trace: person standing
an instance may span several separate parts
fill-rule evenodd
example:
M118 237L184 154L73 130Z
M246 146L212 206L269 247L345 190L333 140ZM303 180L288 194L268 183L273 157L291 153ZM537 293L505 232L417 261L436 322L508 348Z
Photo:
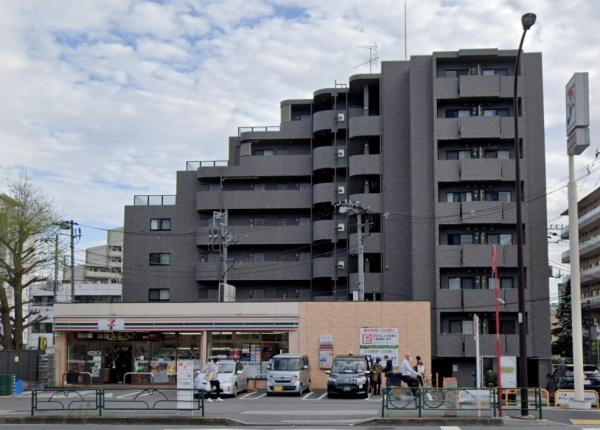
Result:
M381 382L383 369L381 365L381 359L377 357L375 363L372 367L371 372L371 392L375 395L380 395Z
M393 365L392 359L388 356L386 355L385 354L384 359L386 362L384 370L384 373L386 377L386 388L391 388L392 386Z
M219 358L214 358L213 362L209 362L207 369L207 378L210 382L211 386L211 389L214 388L216 393L216 401L223 401L221 397L220 398L221 392L220 383L218 377L220 371ZM208 402L213 401L209 397Z

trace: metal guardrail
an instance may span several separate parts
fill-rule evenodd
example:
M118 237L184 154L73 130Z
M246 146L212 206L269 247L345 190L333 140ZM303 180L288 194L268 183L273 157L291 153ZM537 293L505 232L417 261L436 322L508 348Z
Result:
M467 414L477 413L478 415L482 413L495 417L499 415L500 411L520 410L520 403L515 402L511 403L498 404L499 394L497 388L484 388L480 389L468 388L406 388L397 386L390 388L386 388L382 396L381 417L385 417L387 411L393 410L416 411L420 418L424 413L441 412L445 416L455 416L460 413ZM529 402L529 409L537 412L538 418L542 419L543 402L540 388L528 388L529 392L533 392L533 397Z
M280 126L257 126L255 127L238 127L238 135L239 137L242 133L251 132L279 132L280 130Z
M134 206L157 206L176 205L176 195L134 195Z
M131 380L133 380L133 375L138 375L140 376L145 375L150 377L151 386L152 385L154 385L154 381L155 377L153 373L149 372L126 372L123 377L123 384L125 385L127 384L126 380L128 375L131 375Z
M207 161L201 160L203 161L186 161L186 171L193 171L197 170L202 167L227 167L229 162L226 160L213 160Z
M116 389L97 389L91 390L69 389L32 389L31 404L31 417L40 412L81 411L97 411L99 417L105 411L184 411L199 412L201 416L205 417L205 407L204 400L205 392L193 389L150 389L134 390L122 388Z

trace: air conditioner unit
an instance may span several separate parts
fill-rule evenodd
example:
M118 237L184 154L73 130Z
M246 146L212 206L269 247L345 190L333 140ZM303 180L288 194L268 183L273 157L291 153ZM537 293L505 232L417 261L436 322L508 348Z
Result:
M344 269L345 267L345 261L343 260L339 260L337 263L337 268L340 269Z
M337 157L339 158L343 158L345 155L345 150L343 148L339 148L338 150L337 148Z
M345 113L337 113L337 120L338 122L342 122L345 121Z
M337 227L337 231L340 232L344 232L345 230L345 224L343 223L338 223Z
M340 194L344 194L345 192L345 187L343 186L338 186L337 189L337 193Z

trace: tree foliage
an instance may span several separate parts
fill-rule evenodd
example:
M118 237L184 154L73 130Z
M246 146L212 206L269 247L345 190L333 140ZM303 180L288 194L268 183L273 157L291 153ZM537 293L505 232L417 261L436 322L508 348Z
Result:
M0 320L2 331L0 335L0 345L5 349L23 349L23 333L25 329L45 319L36 310L26 311L26 291L32 284L48 279L46 267L53 258L52 254L44 251L57 228L57 217L51 203L29 179L26 172L22 170L16 179L9 181L7 194L0 195Z
M571 295L570 279L565 284L556 312L557 323L552 326L552 335L557 338L552 342L552 354L559 355L572 359L573 355L572 328ZM582 323L585 327L588 316L585 307L582 311ZM583 331L583 339L584 349L587 344L587 331Z

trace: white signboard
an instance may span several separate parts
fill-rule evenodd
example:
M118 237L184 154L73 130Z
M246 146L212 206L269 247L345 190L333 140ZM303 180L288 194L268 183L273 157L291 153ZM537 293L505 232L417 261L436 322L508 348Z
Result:
M102 318L98 320L98 331L123 331L125 328L125 320L121 318Z
M562 389L555 392L555 405L557 406L564 405L568 405L570 399L575 399L575 394L574 390L564 390ZM598 405L598 392L590 390L584 390L584 400L590 402L592 406Z
M193 360L177 360L177 409L193 409L194 405L193 393L194 383Z
M589 127L589 100L588 77L587 72L583 73L579 72L574 74L566 86L565 90L566 114L566 124L567 136L569 136L576 127Z
M517 358L514 356L501 356L501 382L503 388L517 388Z
M360 354L369 355L375 358L381 358L382 360L385 355L389 356L392 360L394 366L399 366L398 347L398 328L360 328Z
M333 336L329 335L321 335L319 338L319 345L324 346L329 346L333 345Z

